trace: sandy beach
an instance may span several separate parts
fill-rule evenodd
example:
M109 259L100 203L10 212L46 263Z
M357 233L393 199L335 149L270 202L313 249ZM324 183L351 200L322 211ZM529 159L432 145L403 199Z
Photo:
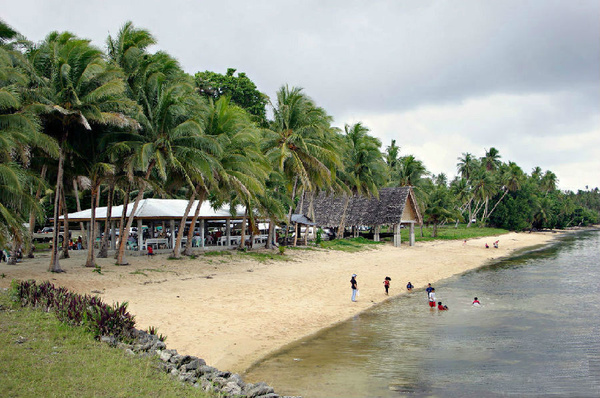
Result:
M67 272L59 274L48 273L49 253L42 253L17 265L0 264L0 273L6 276L0 280L0 288L8 287L12 279L48 280L82 294L98 294L107 303L128 301L130 311L135 315L138 328L157 327L159 333L167 336L167 346L179 352L204 358L208 364L220 369L243 373L251 364L280 347L351 317L395 295L407 294L405 287L409 280L418 289L454 275L482 266L491 260L510 255L513 251L547 243L559 234L545 233L511 233L499 236L459 241L438 241L394 248L390 243L357 253L320 250L287 250L290 261L270 261L263 263L238 256L200 256L196 259L168 260L166 254L149 257L128 256L129 266L115 266L113 258L98 260L102 274L84 267L86 252L71 252L72 258L61 260L61 267ZM360 295L357 302L351 302L350 276L356 272ZM383 282L386 275L392 278L390 296L385 296ZM499 239L499 249L485 248L486 241L490 245Z

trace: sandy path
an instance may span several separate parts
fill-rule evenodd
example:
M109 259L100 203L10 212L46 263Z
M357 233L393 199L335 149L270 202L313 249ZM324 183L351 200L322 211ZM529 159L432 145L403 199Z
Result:
M350 317L386 299L382 282L386 275L392 278L390 295L403 294L408 280L417 288L480 266L492 259L506 256L515 250L546 243L557 235L550 233L511 233L495 238L472 239L465 244L461 241L439 241L395 248L389 244L358 253L317 250L311 251L287 251L293 261L261 263L236 256L200 257L194 260L169 261L166 256L142 257L129 257L130 266L116 267L113 259L99 259L102 275L81 266L85 261L85 253L74 252L71 259L61 260L61 267L68 272L61 274L46 273L49 256L44 254L15 266L0 264L0 272L7 276L0 280L0 287L7 287L12 279L27 279L48 280L81 293L98 292L107 303L128 301L130 311L135 314L138 328L157 327L159 332L167 336L167 346L183 353L204 358L209 365L241 373L257 360L286 344ZM360 295L357 303L350 302L350 275L356 272ZM491 243L500 239L500 249L484 249L485 242Z

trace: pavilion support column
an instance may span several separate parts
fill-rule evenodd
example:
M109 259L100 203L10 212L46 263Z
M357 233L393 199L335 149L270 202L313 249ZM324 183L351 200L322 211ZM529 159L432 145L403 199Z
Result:
M175 238L176 240L175 231L175 221L176 220L172 219L170 221L170 229L171 233L170 240L170 248L173 249L175 245Z
M86 224L86 236L85 234L86 241L88 244L88 245L93 243L90 242L91 236L91 225L90 221L87 221Z
M380 229L381 229L380 225L376 225L374 228L374 241L376 242L380 242Z
M204 248L205 246L204 240L205 234L204 227L205 229L205 223L204 219L200 219L200 228L199 226L200 232L200 247Z
M401 247L401 241L400 228L401 224L395 224L393 228L394 230L394 247Z
M226 218L226 235L227 245L229 248L231 241L231 220L230 218Z
M110 248L111 250L115 250L116 244L116 239L115 222L113 221L111 221L110 226Z
M410 246L414 246L415 244L415 228L414 222L411 222L410 225L410 233L409 244Z
M142 250L143 242L144 242L143 237L143 231L142 229L143 223L142 219L138 219L137 221L138 237L138 250L140 251Z

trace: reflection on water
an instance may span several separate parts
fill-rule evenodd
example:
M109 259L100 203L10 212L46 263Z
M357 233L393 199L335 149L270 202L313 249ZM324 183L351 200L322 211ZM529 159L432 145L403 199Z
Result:
M247 381L265 380L281 394L301 395L305 397L498 396L600 396L600 306L598 294L600 290L600 232L592 231L566 237L551 247L502 261L445 281L436 285L437 298L449 305L451 311L443 312L428 309L425 291L416 291L409 295L395 299L307 340L301 341L254 367L246 376ZM483 306L471 307L473 296L478 296Z

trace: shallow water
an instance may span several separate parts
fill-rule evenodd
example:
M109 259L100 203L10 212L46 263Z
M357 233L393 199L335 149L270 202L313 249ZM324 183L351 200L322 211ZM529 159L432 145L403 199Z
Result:
M588 231L564 237L549 247L501 261L436 284L437 297L451 308L444 313L429 309L425 291L418 291L389 301L340 325L324 331L316 336L296 343L262 362L249 371L245 378L249 381L265 380L280 394L301 395L305 397L402 397L438 396L442 397L549 396L600 397L600 231ZM482 303L482 307L473 307L470 302L477 295Z

